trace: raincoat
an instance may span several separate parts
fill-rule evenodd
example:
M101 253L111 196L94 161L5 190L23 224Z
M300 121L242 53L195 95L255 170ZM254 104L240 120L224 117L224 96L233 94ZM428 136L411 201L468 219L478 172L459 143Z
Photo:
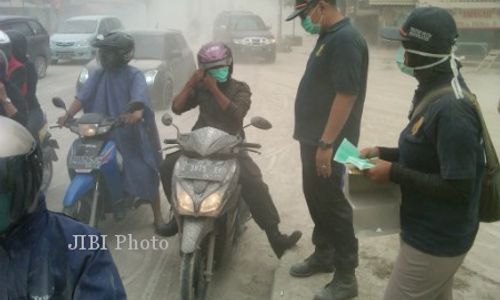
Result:
M85 113L100 113L110 117L116 118L127 112L129 102L141 102L145 106L143 120L133 125L125 125L117 128L112 132L112 137L123 157L124 165L124 185L127 196L138 197L142 199L152 201L158 192L159 178L158 169L161 158L159 137L150 103L148 87L143 72L133 67L126 65L114 70L106 70L99 68L91 73L88 80L81 88L76 97L82 104Z
M121 300L127 298L120 278L110 253L102 248L103 244L101 238L99 250L70 250L70 245L74 244L74 235L99 236L98 232L89 226L79 223L61 214L49 212L46 208L44 196L41 196L37 209L31 214L26 216L21 223L5 236L0 237L0 299L73 300L91 299L96 300ZM88 243L85 248L90 248Z

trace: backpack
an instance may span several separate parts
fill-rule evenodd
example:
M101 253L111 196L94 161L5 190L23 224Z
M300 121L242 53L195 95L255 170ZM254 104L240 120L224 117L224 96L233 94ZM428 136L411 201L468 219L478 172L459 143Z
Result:
M475 95L467 91L463 91L464 95L473 105L481 125L483 143L486 161L485 170L482 180L482 188L480 196L479 209L479 221L488 223L500 221L500 166L498 157L490 135L488 130L478 101ZM418 116L434 101L442 96L453 92L452 86L445 86L432 91L427 94L415 108L411 115L412 120Z

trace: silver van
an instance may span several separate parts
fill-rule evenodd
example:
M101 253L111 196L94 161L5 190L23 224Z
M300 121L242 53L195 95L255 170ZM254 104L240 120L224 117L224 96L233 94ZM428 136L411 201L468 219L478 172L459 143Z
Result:
M61 60L67 60L90 61L95 57L96 49L91 46L91 41L101 34L104 35L110 32L124 30L122 23L118 18L110 16L80 16L68 19L60 25L58 31L51 36L50 43L52 63L54 64Z

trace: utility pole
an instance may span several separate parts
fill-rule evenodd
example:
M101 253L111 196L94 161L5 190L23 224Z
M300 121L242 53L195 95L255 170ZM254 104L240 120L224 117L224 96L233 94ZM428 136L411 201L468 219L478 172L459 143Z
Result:
M281 43L283 39L282 32L283 14L283 8L284 4L283 0L278 0L279 7L278 22L278 31L277 33L278 41Z

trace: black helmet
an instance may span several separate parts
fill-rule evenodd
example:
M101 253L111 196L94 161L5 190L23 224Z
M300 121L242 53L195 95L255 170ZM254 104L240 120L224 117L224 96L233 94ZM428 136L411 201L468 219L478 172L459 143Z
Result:
M20 32L19 31L11 30L7 30L9 31L5 31L5 32L10 39L11 44L12 54L18 61L23 62L23 63L27 61L27 55L28 45L26 37Z
M42 181L43 167L41 152L40 148L33 137L23 126L9 118L0 116L0 157L0 235L6 233L10 230L25 216L33 212L36 208L38 204L38 197L40 186Z
M92 45L99 49L99 59L101 64L104 68L111 67L111 68L120 66L128 63L133 57L135 48L135 44L132 36L126 33L122 32L111 32L104 36L100 35L93 41Z

